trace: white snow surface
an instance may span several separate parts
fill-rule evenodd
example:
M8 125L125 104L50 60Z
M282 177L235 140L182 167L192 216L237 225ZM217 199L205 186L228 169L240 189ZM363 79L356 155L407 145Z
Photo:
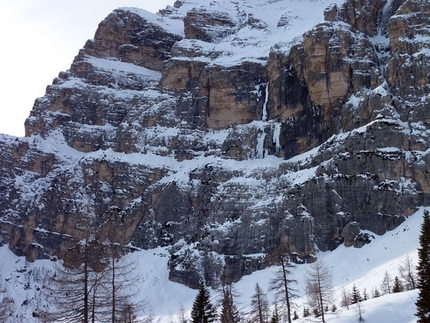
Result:
M130 7L120 7L119 9L133 13L138 15L144 19L149 23L157 25L165 30L170 33L179 35L184 36L183 25L182 21L175 19L171 19L166 17L162 17L159 15L154 14L146 10L140 8Z
M288 52L292 44L294 44L296 39L319 23L323 21L323 11L330 5L335 3L339 5L343 3L343 0L290 0L277 1L269 0L264 1L258 0L245 0L238 2L226 0L202 0L200 1L182 1L183 5L178 8L168 6L170 13L163 15L159 13L155 15L143 10L135 8L120 8L140 15L149 22L157 24L168 32L179 35L184 36L184 28L181 20L193 9L201 9L211 13L227 13L236 26L225 36L215 42L207 43L199 41L194 43L187 39L182 40L184 47L198 46L198 51L209 53L213 52L220 53L211 63L226 66L237 64L244 61L251 61L263 63L267 60L271 48L276 47L278 51ZM206 56L192 58L207 60Z
M152 70L130 63L122 62L117 60L109 59L98 58L93 56L85 56L84 61L90 63L93 67L108 71L115 73L119 72L135 74L143 75L158 81L161 79L161 72L156 71Z
M374 239L370 243L359 249L341 246L330 252L319 253L317 256L330 266L333 278L334 303L338 309L335 313L326 314L327 323L348 323L357 322L357 309L352 306L348 309L340 307L341 294L343 290L350 291L354 283L361 292L365 287L369 295L376 286L379 290L385 271L393 278L399 275L398 268L407 256L416 264L420 230L424 208L421 208L396 229L381 236L373 235ZM169 255L165 248L137 251L127 256L137 265L139 274L136 283L140 292L135 298L147 304L147 314L150 308L155 317L155 322L179 322L180 307L184 308L187 316L189 317L196 291L180 284L169 281L167 266ZM0 297L7 296L14 298L16 314L9 322L39 322L31 315L37 305L46 302L40 298L41 293L37 289L42 288L44 275L54 272L54 263L49 260L38 260L33 263L26 262L24 258L16 256L4 245L0 250L1 263L0 270L3 285L6 289L6 293L0 292ZM416 321L414 314L417 310L414 305L418 294L416 290L373 298L361 303L362 315L367 323L407 323ZM274 266L244 277L232 287L240 294L235 300L242 314L248 313L250 308L250 297L254 291L255 284L259 283L264 291L268 291L269 282L278 268ZM292 276L298 281L296 288L300 297L295 300L297 313L301 316L307 300L304 293L305 275L309 265L297 265L293 270ZM217 303L220 295L218 291L211 290L212 302ZM296 322L319 322L314 317L299 318ZM274 302L274 295L268 292L270 302Z

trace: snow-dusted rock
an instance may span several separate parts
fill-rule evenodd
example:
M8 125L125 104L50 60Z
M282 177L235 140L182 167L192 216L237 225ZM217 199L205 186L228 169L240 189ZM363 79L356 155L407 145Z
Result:
M44 97L38 99L27 121L25 138L0 137L0 239L14 251L31 259L60 255L90 233L102 241L106 239L143 248L170 247L170 278L193 287L202 279L215 286L223 281L234 281L268 265L271 253L280 249L293 253L298 261L311 260L317 250L331 250L340 245L363 245L362 230L383 234L397 226L420 206L428 204L430 193L429 115L428 58L428 6L419 1L350 0L343 2L302 0L276 1L247 0L239 2L207 0L197 4L192 1L179 1L156 15L134 8L122 8L115 11L101 23L95 37L80 51L69 70L61 73L48 88Z

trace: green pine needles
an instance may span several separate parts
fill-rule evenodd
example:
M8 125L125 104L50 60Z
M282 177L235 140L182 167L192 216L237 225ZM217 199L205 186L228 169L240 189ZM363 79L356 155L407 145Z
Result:
M205 286L203 282L200 282L199 291L194 301L191 314L192 323L210 323L216 321L216 309L213 305L210 300L210 295L209 291Z
M418 318L417 323L430 323L430 221L429 212L425 209L423 217L423 222L421 228L421 234L419 240L420 244L420 248L418 248L418 257L417 276L418 274L417 288L419 289L418 298L416 303L417 311L416 315Z

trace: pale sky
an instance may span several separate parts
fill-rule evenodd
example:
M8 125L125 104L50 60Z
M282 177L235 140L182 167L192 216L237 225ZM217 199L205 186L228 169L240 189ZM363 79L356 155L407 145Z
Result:
M1 43L0 58L1 65L0 84L0 132L16 136L24 136L24 121L29 115L35 99L45 94L45 89L60 72L69 69L73 59L88 39L92 39L99 23L110 13L118 7L138 7L154 12L173 4L175 0L0 0L0 39Z

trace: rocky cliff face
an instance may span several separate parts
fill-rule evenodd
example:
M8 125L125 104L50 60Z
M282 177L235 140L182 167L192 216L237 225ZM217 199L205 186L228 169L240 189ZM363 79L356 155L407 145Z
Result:
M246 0L239 3L224 1L195 3L181 0L155 15L134 8L120 8L101 22L95 35L78 54L69 70L61 73L48 88L44 97L37 99L25 126L26 138L0 137L0 235L13 251L31 260L62 254L79 240L91 236L147 249L162 246L169 246L171 279L195 287L202 278L214 286L223 281L233 281L271 263L270 253L280 250L294 254L299 263L313 256L317 250L331 250L342 244L358 247L369 240L368 231L381 235L398 225L419 206L429 204L430 42L430 6L423 0L352 0L331 2L275 1Z

